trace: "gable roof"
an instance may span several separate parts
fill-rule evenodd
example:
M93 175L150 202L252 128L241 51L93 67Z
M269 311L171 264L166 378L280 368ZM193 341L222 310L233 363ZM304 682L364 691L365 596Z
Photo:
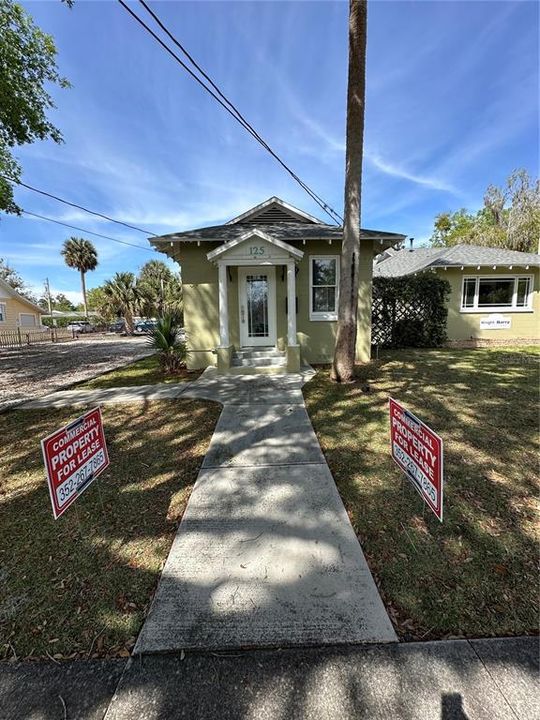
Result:
M276 196L272 196L263 202L255 206L236 217L228 221L226 225L237 224L272 224L278 222L299 222L304 223L323 224L320 220L313 216L287 203Z
M22 295L17 292L11 285L1 278L0 279L0 300L9 298L13 298L29 306L33 309L41 314L45 314L46 311Z
M383 258L374 265L374 276L391 277L399 277L441 267L472 267L517 266L521 267L532 266L540 266L540 255L533 253L528 253L498 248L461 244L448 248L420 248L412 250L404 249Z
M223 254L247 240L252 238L257 237L287 252L294 257L301 260L304 254L302 251L294 247L255 228L246 232L242 235L223 244L207 254L207 260L213 260Z

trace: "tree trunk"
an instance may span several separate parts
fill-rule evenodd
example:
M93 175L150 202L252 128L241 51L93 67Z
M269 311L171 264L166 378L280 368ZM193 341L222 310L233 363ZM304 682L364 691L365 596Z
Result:
M130 308L126 307L124 313L125 330L127 335L132 335L134 331L134 325L133 314Z
M80 270L81 278L81 284L83 299L85 318L88 319L88 313L87 302L86 291L85 276L85 272L84 270Z
M359 272L361 190L364 125L365 95L365 72L367 37L367 0L350 0L349 17L349 57L346 134L346 160L343 240L340 267L339 297L337 334L331 376L336 382L352 382L354 378L354 371L357 325Z

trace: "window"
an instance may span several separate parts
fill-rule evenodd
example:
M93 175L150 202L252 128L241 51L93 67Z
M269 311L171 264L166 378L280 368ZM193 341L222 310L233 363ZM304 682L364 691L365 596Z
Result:
M5 322L6 320L6 307L5 303L0 303L0 322Z
M532 276L514 277L504 277L495 275L482 277L464 277L462 287L461 310L471 312L505 310L530 310L532 297Z
M339 256L310 256L310 320L337 320L338 287L339 283Z

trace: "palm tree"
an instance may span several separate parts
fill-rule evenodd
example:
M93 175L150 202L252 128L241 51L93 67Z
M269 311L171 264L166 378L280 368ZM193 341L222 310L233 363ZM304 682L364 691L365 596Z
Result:
M151 331L149 335L148 342L151 348L158 351L161 365L165 374L173 374L178 371L185 361L187 354L186 344L179 337L180 327L179 317L172 313L159 318L155 326Z
M95 270L98 263L98 258L96 249L91 242L83 238L72 237L65 241L61 252L67 265L72 268L78 269L81 276L81 286L83 298L85 316L88 318L88 314L85 277L86 272Z
M108 298L111 308L123 315L127 334L132 334L134 327L134 316L140 303L141 296L134 273L129 272L117 272L111 280L107 280L103 286L104 295Z
M181 317L183 308L182 297L182 286L180 276L172 272L163 261L151 260L141 268L138 279L138 284L142 297L142 310L144 315L148 317L160 317L169 313L173 313Z
M346 159L344 225L340 271L340 284L337 333L334 357L331 374L333 380L340 382L351 382L354 378L354 369L357 323L359 275L361 188L365 103L365 70L367 35L367 0L350 0L349 13L349 57L346 136Z

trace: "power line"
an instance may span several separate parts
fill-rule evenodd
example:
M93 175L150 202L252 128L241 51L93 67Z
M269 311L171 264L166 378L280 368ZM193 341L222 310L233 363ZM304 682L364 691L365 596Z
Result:
M101 213L89 209L81 205L72 202L43 190L36 188L21 181L2 174L0 174L1 177L8 181L45 196L67 205L81 210L85 212L101 218L113 223L115 223L140 232L149 235L157 237L157 234L111 217Z
M43 215L22 209L21 208L22 213L44 220L55 223L62 226L88 234L135 248L151 252L155 252L151 248L135 244L102 234L83 228L69 224L63 222Z
M117 0L122 6L186 71L205 91L209 94L246 130L269 152L286 171L311 197L332 220L338 224L338 220L343 222L343 218L317 195L277 154L263 139L229 99L224 95L218 87L162 22L143 0L140 0L141 4L154 19L159 26L195 67L209 82L216 92L206 85L180 57L122 0Z

